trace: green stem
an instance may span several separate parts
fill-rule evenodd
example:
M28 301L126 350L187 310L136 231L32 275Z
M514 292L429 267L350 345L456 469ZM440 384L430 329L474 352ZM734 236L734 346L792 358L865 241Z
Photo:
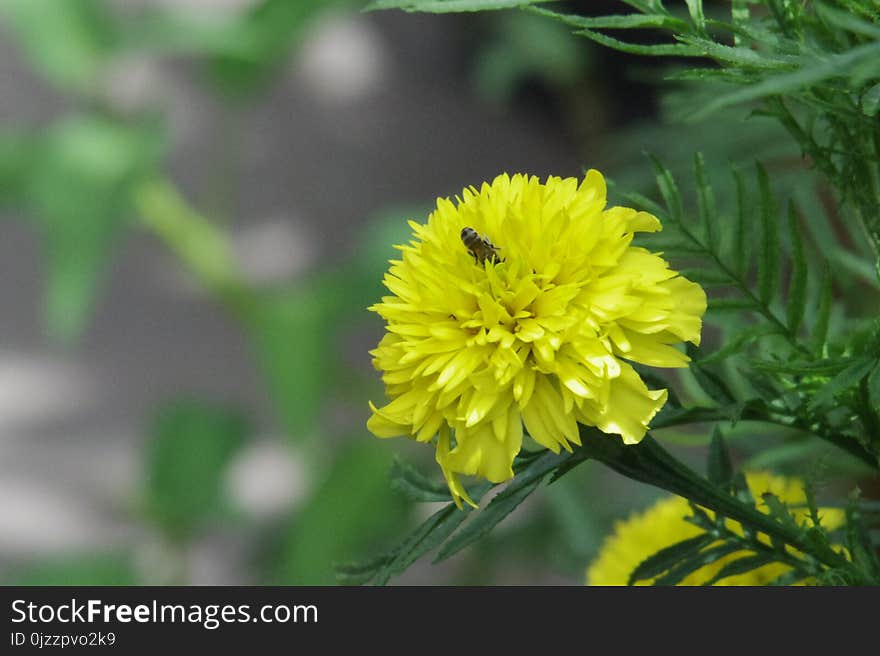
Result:
M850 561L826 546L809 542L800 532L778 522L712 484L679 461L666 451L648 435L638 445L626 445L620 440L601 433L595 429L581 426L581 436L584 446L571 456L581 461L592 458L599 461L626 477L675 493L703 507L740 522L754 530L762 532L785 543L814 558L828 567L843 570L855 581L861 582L864 576Z

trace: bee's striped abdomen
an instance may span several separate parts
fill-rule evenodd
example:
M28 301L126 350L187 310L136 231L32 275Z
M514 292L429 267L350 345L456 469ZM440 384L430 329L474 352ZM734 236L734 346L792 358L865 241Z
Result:
M492 263L500 262L501 258L498 253L498 247L494 246L488 238L479 235L476 230L470 227L463 227L460 234L463 243L479 265L488 260Z

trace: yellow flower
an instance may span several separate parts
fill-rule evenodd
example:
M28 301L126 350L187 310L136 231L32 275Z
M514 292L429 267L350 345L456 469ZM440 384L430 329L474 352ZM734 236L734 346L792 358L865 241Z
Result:
M702 529L683 519L692 514L687 500L678 496L669 496L657 502L645 511L616 524L613 534L607 537L597 557L587 570L587 585L626 585L633 569L655 552L681 541L701 534ZM789 505L798 522L813 524L804 505L806 500L801 481L760 472L746 474L747 484L762 510L761 495L770 492ZM755 586L766 585L792 569L783 563L771 563L754 570L722 579L716 585L731 586ZM701 585L707 582L728 563L753 552L737 551L690 574L677 585ZM845 518L842 510L823 508L820 513L823 527L834 529L842 525ZM726 520L727 527L741 535L743 530L738 522ZM764 534L759 534L761 541L771 544ZM641 581L637 585L646 585L651 582Z
M407 245L397 246L403 257L392 262L383 282L392 294L370 308L387 321L387 332L372 354L375 367L382 372L390 403L378 409L374 404L367 428L379 437L408 436L425 443L436 439L436 456L456 502L470 501L458 476L462 474L479 476L497 483L513 477L512 462L521 448L524 430L538 443L555 452L579 443L578 421L621 436L626 443L638 443L667 397L666 389L649 390L627 360L657 367L685 367L689 359L673 345L686 340L698 345L706 298L700 286L676 274L659 255L631 245L634 233L659 231L662 225L654 215L622 207L606 207L606 187L601 173L591 169L583 179L550 177L543 183L535 176L502 174L479 189L467 187L455 201L439 199L426 224L410 223L415 238ZM482 257L474 256L463 242L462 229L471 228L484 240Z

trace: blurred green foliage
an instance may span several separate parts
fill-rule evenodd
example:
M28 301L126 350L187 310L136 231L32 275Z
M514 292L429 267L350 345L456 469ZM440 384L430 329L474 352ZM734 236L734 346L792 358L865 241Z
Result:
M116 552L64 556L20 567L10 579L2 581L6 585L39 586L61 585L66 586L116 586L137 585L140 581L130 555Z
M387 485L392 455L382 444L365 440L356 440L342 447L326 471L326 475L304 502L302 511L295 516L279 537L276 555L270 562L267 582L284 585L322 585L335 580L335 567L338 563L352 560L364 551L383 544L387 534L394 534L406 526L409 515L406 503Z
M320 267L292 283L262 289L249 284L237 267L224 226L178 192L165 168L171 149L163 114L152 107L117 106L110 91L114 67L131 55L154 60L172 57L195 64L206 90L220 103L244 104L269 90L309 29L326 13L360 9L364 3L351 0L257 0L241 10L214 15L169 5L129 7L101 0L0 0L0 22L29 67L59 94L62 113L45 124L0 125L0 211L25 221L38 233L44 256L44 314L48 335L72 347L85 330L115 248L130 230L148 231L161 242L244 334L279 421L314 484L296 507L270 523L271 545L253 548L264 583L325 584L335 582L334 564L385 549L416 523L412 498L388 486L393 448L327 420L335 404L353 399L360 410L379 387L377 380L362 380L343 359L345 340L358 330L378 327L379 320L364 310L382 295L381 279L396 245L411 239L404 219L425 217L428 207L398 207L365 219L355 250L342 261ZM719 91L701 79L701 87L685 81L662 98L662 117L589 144L589 164L608 172L621 190L647 191L656 177L641 157L643 149L658 153L673 172L691 168L696 143L705 154L701 176L711 181L717 208L735 207L740 189L728 178L729 162L748 166L755 158L770 162L772 192L783 188L794 200L807 238L797 272L809 268L805 292L813 299L822 284L814 256L820 250L834 269L837 299L848 311L867 312L862 290L876 296L877 280L866 258L869 248L850 223L829 224L823 186L799 162L799 145L788 140L784 126L728 109L699 124L674 123L690 106L709 106ZM227 498L226 479L231 464L251 439L252 418L194 390L147 417L143 496L137 518L181 552L202 533L223 524L246 532L254 529ZM626 508L647 501L646 492L626 489L620 498L609 499L592 469L574 471L524 507L518 522L502 526L471 548L454 575L461 583L490 583L512 566L530 583L550 571L576 582L614 518ZM556 21L526 13L496 13L472 67L478 93L496 102L512 102L522 82L538 77L565 105L578 96L608 93L590 76L592 44L567 34L577 18L565 16ZM9 580L23 584L116 584L157 582L136 566L133 552L72 555L19 566ZM745 419L731 432L737 450L757 466L808 461L827 444L792 425L763 428ZM499 9L545 4L526 0L379 0L369 6L440 11ZM852 362L832 375L845 378L830 398L861 384L867 403L880 404L880 368ZM690 13L683 4L675 15L633 20L626 27L700 28L714 16ZM718 356L716 375L732 380L734 397L763 378L742 382L729 360ZM858 104L859 113L871 120L880 105L880 84L866 85ZM686 398L715 402L691 375L676 382ZM828 320L832 338L846 329L838 307L831 307ZM750 55L716 49L720 61L748 66ZM794 263L799 243L788 230L777 236ZM678 443L706 446L710 438L680 429ZM849 474L861 469L835 451L827 459ZM737 332L748 323L731 319L711 343ZM784 60L775 55L760 75L782 74ZM501 511L513 510L524 499L513 489ZM861 77L877 61L850 60ZM785 71L789 84L805 82L803 71ZM607 22L574 25L592 31L616 26ZM754 356L767 360L773 349L759 343ZM811 324L819 306L796 311ZM674 53L687 54L702 42L676 45ZM567 112L572 134L584 116ZM626 2L630 7L652 9L654 2ZM755 447L776 438L774 450ZM760 212L757 201L746 212Z
M25 184L26 206L42 236L45 252L46 281L45 316L51 334L62 339L71 339L80 333L87 319L98 282L114 240L131 216L130 193L143 174L155 165L162 140L155 125L127 124L96 116L83 116L65 120L53 126L32 146L30 174Z
M266 0L220 15L167 6L120 7L101 0L35 1L2 0L0 20L31 68L71 101L71 111L45 125L20 123L0 130L0 207L6 216L24 218L42 239L45 276L44 313L48 335L72 346L85 329L115 245L132 227L150 231L166 245L195 279L244 331L284 429L300 446L310 478L318 482L301 511L280 519L278 551L263 567L272 582L332 583L334 561L352 557L386 529L403 527L409 505L386 486L391 455L374 442L333 434L322 417L328 403L339 393L340 343L366 316L365 307L381 293L381 272L394 252L388 240L401 241L406 233L398 213L374 220L357 254L339 267L318 269L298 283L260 290L246 281L237 266L224 228L189 204L162 172L169 148L162 117L153 107L116 106L110 88L115 65L129 55L158 59L170 56L191 58L201 65L204 80L222 103L232 96L246 101L269 87L308 28L320 15L353 5L349 0ZM139 514L178 553L180 582L187 578L182 550L204 530L229 520L247 526L226 495L229 466L250 438L251 419L219 402L200 400L196 390L188 398L169 401L150 421L144 460L145 479ZM130 554L56 559L19 568L16 582L102 583L155 582L150 574L135 575Z
M224 493L224 474L230 462L250 434L247 419L239 413L222 406L197 402L176 401L161 409L154 420L150 435L149 450L145 457L146 477L145 503L148 516L172 541L184 541L192 537L209 522L216 519L230 508Z
M476 62L474 78L477 92L495 103L504 103L512 101L519 86L524 80L533 79L540 80L559 92L564 93L575 86L590 62L589 51L582 43L569 37L564 26L523 13L505 13L490 22L491 32L487 37Z
M87 93L94 89L102 69L119 44L115 21L101 0L75 0L59 3L52 0L4 0L0 5L0 16L9 28L33 67L62 89L68 91Z

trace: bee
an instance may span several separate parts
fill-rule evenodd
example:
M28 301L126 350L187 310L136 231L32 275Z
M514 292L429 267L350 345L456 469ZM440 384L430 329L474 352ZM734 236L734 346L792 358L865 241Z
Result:
M463 227L460 234L462 242L474 258L477 263L481 265L487 260L494 264L500 262L502 259L498 253L499 247L492 244L488 238L480 235L472 227Z

